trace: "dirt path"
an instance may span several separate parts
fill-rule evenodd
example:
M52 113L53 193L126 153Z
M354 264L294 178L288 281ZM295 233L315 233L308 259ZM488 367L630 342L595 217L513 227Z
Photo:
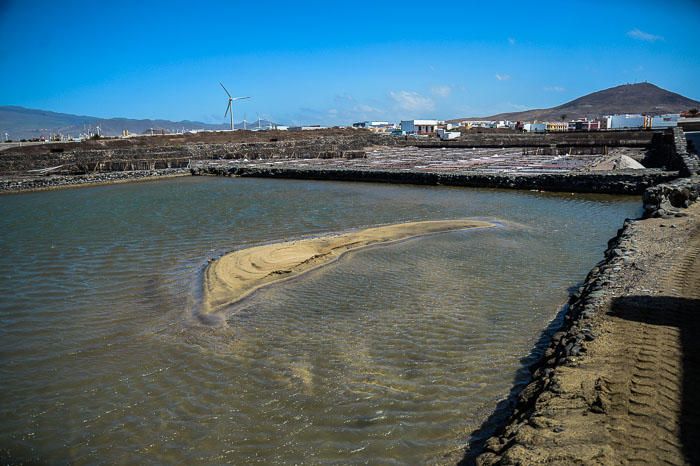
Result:
M500 438L491 439L487 444L487 452L477 459L479 464L700 464L700 203L686 210L687 217L638 221L629 226L629 236L620 245L619 260L613 265L614 278L604 279L597 296L603 296L589 324L593 336L582 344L582 354L555 368L547 389L538 395L531 414L521 422L512 424Z
M695 228L686 248L677 249L661 258L655 273L647 274L641 282L650 288L657 282L657 293L627 296L614 299L610 315L610 346L607 356L623 367L609 382L611 404L610 408L612 443L623 459L630 463L647 464L696 464L700 459L697 442L700 436L689 435L689 429L700 435L687 421L697 421L700 414L697 409L699 392L690 382L699 368L697 356L698 321L700 309L700 236Z

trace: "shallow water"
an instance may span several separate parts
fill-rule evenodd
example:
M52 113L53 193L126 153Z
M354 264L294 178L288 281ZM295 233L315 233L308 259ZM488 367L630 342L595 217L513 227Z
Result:
M363 463L413 463L439 460L445 453L459 448L509 390L521 361L565 300L568 288L583 279L625 218L639 216L641 202L635 197L590 196L374 184L192 177L164 181L2 196L0 207L0 456L51 463ZM358 251L299 279L261 291L226 314L227 327L203 327L193 316L201 291L202 272L209 259L232 249L268 242L395 222L483 216L503 223L496 229L451 232Z

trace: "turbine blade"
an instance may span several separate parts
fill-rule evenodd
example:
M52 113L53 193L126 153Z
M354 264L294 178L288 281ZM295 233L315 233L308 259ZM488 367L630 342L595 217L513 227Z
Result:
M221 87L222 87L229 97L230 99L231 97L231 95L230 94L221 82L220 83Z
M246 96L242 97L237 97L233 98L233 100L237 100L248 99L252 98L249 96Z
M226 117L228 113L231 109L231 102L229 101L224 117Z

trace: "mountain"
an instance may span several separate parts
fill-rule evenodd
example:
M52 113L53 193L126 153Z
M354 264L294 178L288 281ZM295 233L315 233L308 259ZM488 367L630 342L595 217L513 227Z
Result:
M486 117L457 119L450 121L477 120L546 121L560 121L565 114L565 120L575 119L584 117L595 118L613 114L635 113L654 114L677 113L694 108L700 108L700 102L688 98L676 93L668 91L650 83L626 84L592 93L555 107L544 109L536 109L519 112L503 113Z
M42 135L47 137L52 133L59 133L76 137L90 129L94 132L96 126L100 126L101 134L108 136L120 136L125 129L134 134L148 133L151 129L172 132L186 130L217 130L228 129L230 125L222 124L208 124L189 120L181 121L117 118L101 118L89 116L83 116L26 108L18 106L0 106L0 139L4 140L5 131L12 140L40 138ZM257 121L248 123L248 129L257 128ZM260 126L264 128L271 123L263 119ZM243 122L234 124L237 129L243 128Z

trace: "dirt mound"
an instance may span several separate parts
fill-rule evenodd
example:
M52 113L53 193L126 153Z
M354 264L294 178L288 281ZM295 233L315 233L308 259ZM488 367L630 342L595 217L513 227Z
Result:
M641 163L626 155L613 155L615 156L606 157L591 166L590 170L595 171L608 171L628 169L646 169Z

